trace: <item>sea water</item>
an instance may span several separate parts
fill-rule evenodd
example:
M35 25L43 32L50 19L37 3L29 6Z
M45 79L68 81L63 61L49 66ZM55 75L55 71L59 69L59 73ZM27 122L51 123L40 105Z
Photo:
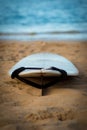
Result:
M87 0L0 0L0 39L13 39L20 40L38 40L43 39L52 40L87 40Z

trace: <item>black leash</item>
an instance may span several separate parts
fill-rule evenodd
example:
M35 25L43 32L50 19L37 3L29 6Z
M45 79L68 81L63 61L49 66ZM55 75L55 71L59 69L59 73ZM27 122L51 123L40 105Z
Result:
M37 88L42 89L49 87L52 85L53 85L59 81L63 79L66 79L67 75L67 72L66 71L55 67L51 67L46 70L52 70L59 71L61 74L61 76L57 78L53 81L50 82L46 84L43 84L43 81L42 82L42 85L38 84L26 79L26 78L19 76L19 72L20 73L25 70L28 69L35 69L39 70L43 68L37 68L33 67L35 68L30 67L30 68L21 67L13 71L12 75L11 76L12 79L16 78L25 83L32 86ZM43 78L41 79L44 80L43 77L44 76L40 77Z

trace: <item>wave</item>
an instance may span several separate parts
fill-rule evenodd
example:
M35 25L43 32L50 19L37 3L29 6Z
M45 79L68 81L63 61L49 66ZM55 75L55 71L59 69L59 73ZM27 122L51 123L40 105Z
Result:
M0 34L0 40L13 40L26 41L41 40L50 40L48 41L53 40L65 40L63 41L68 40L71 41L69 40L74 41L72 40L77 41L87 41L87 33L53 33L55 34L51 33L47 33L39 34L33 33L31 34Z
M46 24L33 26L29 26L15 25L0 25L0 33L16 33L14 34L18 33L16 34L21 33L19 34L23 33L28 34L26 33L31 34L38 34L43 33L41 34L46 33L54 33L52 34L57 33L68 33L66 32L71 33L76 33L83 32L87 32L87 23L81 23L67 24L60 24L57 23L53 24Z
M80 23L78 23L73 24L50 24L35 26L12 26L14 25L4 26L4 25L0 27L0 39L5 40L22 40L26 41L31 40L87 40L87 23L82 23L84 24Z

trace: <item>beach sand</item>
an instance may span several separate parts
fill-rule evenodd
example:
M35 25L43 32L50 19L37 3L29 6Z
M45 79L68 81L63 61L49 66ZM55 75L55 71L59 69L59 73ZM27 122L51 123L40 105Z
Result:
M87 42L77 41L79 42L59 41L51 41L53 42L39 41L25 42L17 41L0 41L0 130L86 130L87 128ZM50 52L59 54L67 58L75 64L79 70L79 76L62 81L50 87L44 91L44 96L39 96L40 90L35 88L34 88L19 81L15 79L11 79L8 74L9 69L17 62L24 57L37 52Z

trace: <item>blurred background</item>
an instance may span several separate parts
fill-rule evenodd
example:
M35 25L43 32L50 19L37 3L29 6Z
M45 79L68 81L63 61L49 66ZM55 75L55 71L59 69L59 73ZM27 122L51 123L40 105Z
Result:
M0 0L0 39L8 39L27 40L38 40L42 39L51 40L71 40L87 40L87 0L72 0L74 1L68 0L42 0L44 1L38 0Z

